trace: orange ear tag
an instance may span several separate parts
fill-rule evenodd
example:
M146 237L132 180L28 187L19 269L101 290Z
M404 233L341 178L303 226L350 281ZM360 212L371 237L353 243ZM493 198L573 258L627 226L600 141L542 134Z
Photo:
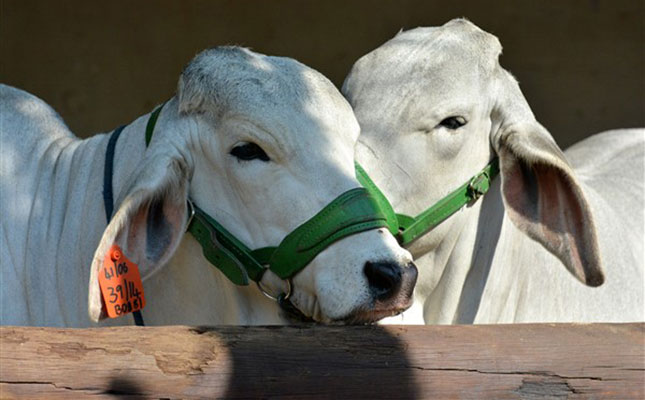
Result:
M126 258L118 245L114 244L106 254L104 261L103 266L99 272L99 282L107 313L110 318L115 318L141 309L145 307L145 301L143 287L138 267L137 265Z

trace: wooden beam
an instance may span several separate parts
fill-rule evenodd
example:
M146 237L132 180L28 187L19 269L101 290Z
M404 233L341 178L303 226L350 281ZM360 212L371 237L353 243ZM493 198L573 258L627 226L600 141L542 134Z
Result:
M645 323L632 324L537 324L470 326L252 327L131 327L87 329L0 327L0 398L111 398L115 395L126 395L132 398L271 398L437 398L589 398L645 398Z

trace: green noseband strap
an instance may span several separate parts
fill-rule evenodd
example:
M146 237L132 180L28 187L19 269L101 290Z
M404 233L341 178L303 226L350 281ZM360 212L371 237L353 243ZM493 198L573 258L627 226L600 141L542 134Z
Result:
M430 231L467 204L478 199L489 190L491 182L499 173L498 159L494 158L486 167L461 186L415 217L399 214L395 214L397 230L393 232L402 246L407 246L419 237ZM392 206L360 165L356 164L356 175L360 183L369 190L374 197L378 199L381 205L389 215Z
M387 216L382 212L377 199L364 188L356 188L343 193L310 219L286 236L277 248L265 248L252 252L268 264L270 270L283 279L290 278L303 268L329 245L347 236L368 230L384 227L387 227Z
M369 177L362 167L357 163L355 163L356 176L359 183L369 191L376 200L379 207L386 216L387 226L392 235L396 236L399 232L399 222L394 210L390 203L380 190Z

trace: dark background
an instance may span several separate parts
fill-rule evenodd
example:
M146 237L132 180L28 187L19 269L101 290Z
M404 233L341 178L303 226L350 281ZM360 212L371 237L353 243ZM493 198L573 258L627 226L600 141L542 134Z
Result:
M504 49L501 63L516 76L538 119L547 127L563 147L586 136L607 129L645 125L644 4L642 0L532 1L421 1L417 0L379 1L252 1L248 0L182 1L171 0L94 2L83 0L54 1L0 0L0 81L26 90L44 99L58 111L77 135L84 136L107 131L150 111L155 105L173 95L181 68L201 49L224 44L239 44L267 54L293 57L325 74L339 87L355 60L390 38L401 29L443 24L450 19L463 16L499 37Z

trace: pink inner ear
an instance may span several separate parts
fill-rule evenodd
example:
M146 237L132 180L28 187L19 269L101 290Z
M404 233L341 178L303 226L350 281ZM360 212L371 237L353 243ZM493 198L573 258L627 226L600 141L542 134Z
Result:
M146 232L146 223L148 212L147 204L143 206L140 206L129 222L129 224L126 228L127 243L123 243L127 246L123 250L130 259L137 263L143 263L145 255L146 241L147 241Z
M600 285L604 279L601 271L594 225L588 205L575 181L565 172L554 166L543 163L529 165L512 156L512 165L506 165L503 172L505 176L504 194L508 208L509 215L518 227L558 257L577 278L589 285L594 286Z
M164 264L171 257L183 234L183 228L186 217L186 206L183 201L174 201L170 196L155 198L151 196L141 202L133 213L127 220L121 231L115 238L115 242L120 245L127 257L138 264L143 278L145 279Z
M584 227L585 216L580 206L580 201L568 183L566 177L557 169L541 164L537 164L533 168L537 177L539 199L538 203L539 207L538 213L541 218L544 235L559 245L562 251L568 254L572 264L579 269L578 273L584 276L582 268L586 261L580 251L584 246L583 240L586 234Z

